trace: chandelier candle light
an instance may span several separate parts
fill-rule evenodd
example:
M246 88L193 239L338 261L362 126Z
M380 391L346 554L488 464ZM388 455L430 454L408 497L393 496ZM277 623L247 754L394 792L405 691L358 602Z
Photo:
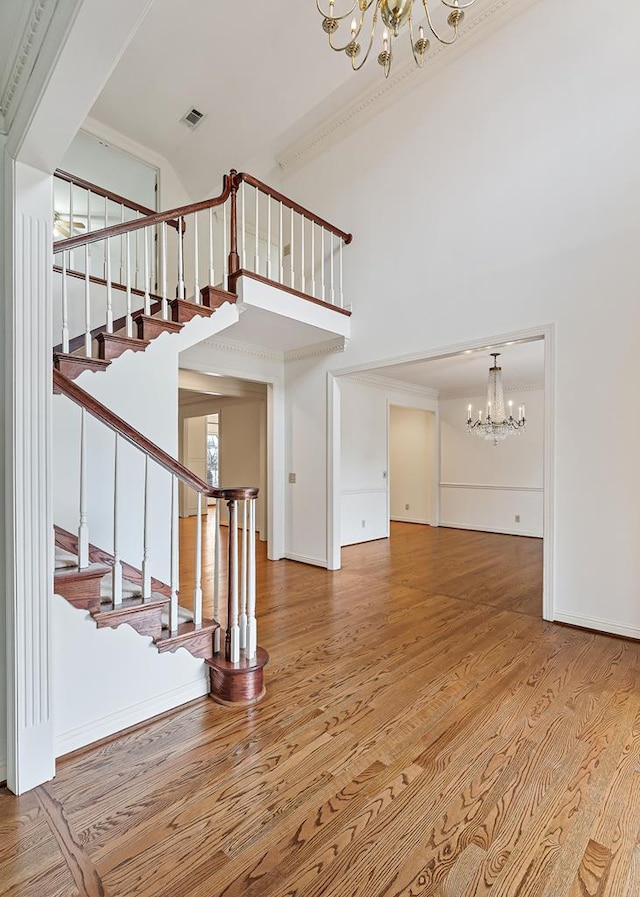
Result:
M323 28L328 36L329 44L333 50L345 53L351 60L352 68L356 71L362 68L368 59L375 42L379 18L383 27L380 44L381 50L378 56L378 62L383 68L385 77L389 76L393 59L393 42L400 34L402 28L407 25L411 48L416 65L423 67L425 54L431 43L426 37L423 25L418 25L417 37L414 30L413 14L414 2L424 8L428 29L438 42L451 45L458 38L458 30L464 19L465 11L476 0L439 0L443 5L450 9L447 21L452 30L451 36L444 36L434 27L431 9L435 0L356 0L344 14L335 14L335 0L328 0L329 11L321 9L320 0L316 0L317 9L323 17ZM343 21L352 16L349 41L341 45L334 44L334 36ZM362 49L359 39L363 30L367 48L362 59L356 63Z
M525 405L519 406L518 419L513 418L513 401L508 402L509 414L508 418L505 412L504 394L502 380L502 368L498 366L497 361L500 353L490 353L495 361L490 369L487 390L487 404L486 419L483 421L483 411L479 410L477 422L472 420L472 404L468 405L467 432L472 433L496 445L508 437L522 432L526 426Z

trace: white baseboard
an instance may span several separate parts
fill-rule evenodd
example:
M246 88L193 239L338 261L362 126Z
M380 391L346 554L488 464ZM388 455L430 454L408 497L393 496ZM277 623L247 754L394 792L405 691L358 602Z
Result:
M640 628L630 626L613 621L565 612L558 610L554 610L554 621L589 629L600 632L623 636L633 639L640 640Z
M452 528L466 530L492 533L517 536L523 536L542 539L543 535L539 532L529 531L521 528L517 529L496 528L485 526L475 526L467 524L448 522L441 520L439 526L445 528Z
M327 568L327 562L326 558L319 558L291 553L285 553L283 558L301 563Z
M7 764L6 759L0 759L0 782L6 782L7 778Z
M208 694L208 682L204 674L196 680L110 715L95 720L88 724L56 736L55 743L56 758L115 734L130 727L149 720L153 717ZM2 770L0 766L0 780Z
M391 516L390 519L393 522L402 522L423 525L431 525L431 521L426 519L418 518L414 518L402 516Z

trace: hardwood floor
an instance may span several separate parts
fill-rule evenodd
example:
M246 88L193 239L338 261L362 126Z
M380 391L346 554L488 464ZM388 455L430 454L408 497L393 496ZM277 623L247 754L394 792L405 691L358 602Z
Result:
M544 623L541 619L541 543L535 540L395 524L391 540L345 549L343 571L333 573L288 562L259 562L259 640L271 653L265 701L249 710L223 708L205 698L84 753L59 761L56 780L19 799L0 791L0 895L146 897L328 897L636 897L640 892L640 644Z

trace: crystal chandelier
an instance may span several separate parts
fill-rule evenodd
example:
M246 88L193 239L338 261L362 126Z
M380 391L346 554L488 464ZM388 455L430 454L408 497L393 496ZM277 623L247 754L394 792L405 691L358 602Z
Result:
M513 401L508 402L509 416L506 415L502 379L502 368L498 366L497 361L500 353L490 353L494 360L493 365L490 369L487 388L487 400L486 419L483 421L483 413L480 409L477 421L472 421L472 405L468 405L467 432L472 433L496 445L508 437L522 432L526 426L525 405L519 406L518 419L513 418Z
M329 11L322 10L320 0L316 0L317 9L323 17L323 29L327 33L330 46L335 51L345 53L351 60L352 68L356 71L362 68L368 59L375 42L379 18L383 26L378 62L383 68L385 77L389 76L393 59L393 44L404 26L408 24L408 34L415 62L419 67L423 67L425 54L431 43L426 37L423 25L419 25L416 36L414 29L413 14L414 2L423 6L429 31L441 44L451 44L458 38L458 30L464 19L464 10L470 7L476 0L441 0L442 4L450 10L447 21L453 32L448 36L441 35L434 25L431 10L435 0L356 0L344 14L335 14L335 0L328 0ZM341 45L334 44L334 36L343 21L352 15L349 40ZM357 58L361 55L362 47L359 39L362 33L366 47L365 55L356 63Z

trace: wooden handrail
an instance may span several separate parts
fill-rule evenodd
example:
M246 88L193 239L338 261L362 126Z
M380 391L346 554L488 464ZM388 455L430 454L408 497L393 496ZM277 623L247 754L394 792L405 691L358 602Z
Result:
M270 196L278 202L289 208L308 219L342 239L348 245L352 241L353 235L337 228L325 220L273 188L270 187L263 182L244 172L241 172L232 176L237 186L242 182L246 183L253 187Z
M122 196L114 192L57 168L54 172L54 177L67 182L73 185L114 202L119 205L122 205L134 211L147 215L155 214L156 210L144 206ZM177 228L177 221L175 225Z
M223 181L223 189L221 194L217 197L173 209L166 212L156 212L134 221L122 223L81 235L54 242L53 247L54 254L88 244L138 230L175 219L180 219L187 215L221 205L226 201L231 192L231 178L225 174Z
M168 472L174 475L182 482L196 491L213 498L229 501L255 499L259 491L257 487L238 487L222 488L212 487L171 456L59 371L53 369L53 385L55 391L62 394L81 407L98 420L151 458Z

